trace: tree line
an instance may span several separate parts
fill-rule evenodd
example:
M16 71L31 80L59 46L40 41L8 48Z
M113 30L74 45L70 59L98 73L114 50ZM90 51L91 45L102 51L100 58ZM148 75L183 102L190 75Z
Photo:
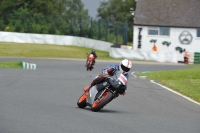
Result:
M0 0L0 31L9 31L14 32L33 33L46 34L67 35L71 35L84 37L88 37L112 42L116 42L116 37L118 34L118 41L124 37L124 30L128 30L128 34L127 38L129 42L132 41L133 28L133 16L131 16L129 11L130 7L134 7L135 3L131 0L125 0L127 1L119 0L110 0L107 2L101 2L98 11L98 19L92 18L88 15L88 10L84 9L84 5L81 0L27 0Z

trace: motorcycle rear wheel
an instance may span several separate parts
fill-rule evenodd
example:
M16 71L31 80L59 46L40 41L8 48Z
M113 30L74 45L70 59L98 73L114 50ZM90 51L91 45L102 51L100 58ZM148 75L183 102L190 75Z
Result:
M77 104L79 108L85 108L87 106L86 101L87 96L88 98L88 92L86 92L78 99Z
M112 93L108 91L105 91L101 99L96 99L93 104L91 108L92 111L96 112L100 110L102 108L108 103L112 100Z
M92 61L88 61L87 66L87 72L88 70L92 71L93 66L93 62Z

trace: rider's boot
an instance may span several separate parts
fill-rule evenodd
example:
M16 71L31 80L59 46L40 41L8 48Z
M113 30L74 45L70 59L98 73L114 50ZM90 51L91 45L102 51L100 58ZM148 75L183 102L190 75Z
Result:
M94 69L95 66L95 62L94 61L92 65Z

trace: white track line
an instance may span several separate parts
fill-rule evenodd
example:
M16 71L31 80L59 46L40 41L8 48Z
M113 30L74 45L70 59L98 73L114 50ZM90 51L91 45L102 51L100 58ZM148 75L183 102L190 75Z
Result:
M176 94L194 103L198 105L200 105L200 103L196 101L194 101L194 100L190 98L175 91L165 86L158 83L153 80L150 80L150 82L162 87L162 88L167 89L167 90ZM135 77L136 78L138 77L134 74L137 72L131 72L131 75ZM139 78L141 79L140 76Z
M199 105L200 105L200 103L199 103L196 101L195 101L192 99L177 92L169 88L158 83L153 80L150 80L150 82L160 86L164 88L164 89L168 89L167 90L172 92L190 101Z
M134 74L137 72L131 72L131 75L135 78L136 78L138 77Z

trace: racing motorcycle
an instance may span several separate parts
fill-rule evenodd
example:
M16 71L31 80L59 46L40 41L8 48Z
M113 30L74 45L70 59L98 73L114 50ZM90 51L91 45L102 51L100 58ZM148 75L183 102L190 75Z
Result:
M116 71L114 75L104 79L104 80L99 83L98 83L92 87L89 91L90 92L84 92L80 98L78 99L77 104L79 108L84 108L87 106L91 107L91 110L95 112L99 111L101 109L111 101L117 97L124 92L126 86L127 80L127 79L120 71Z
M87 72L89 69L90 71L93 69L93 65L95 58L93 54L89 54L87 57L87 61L86 68Z

